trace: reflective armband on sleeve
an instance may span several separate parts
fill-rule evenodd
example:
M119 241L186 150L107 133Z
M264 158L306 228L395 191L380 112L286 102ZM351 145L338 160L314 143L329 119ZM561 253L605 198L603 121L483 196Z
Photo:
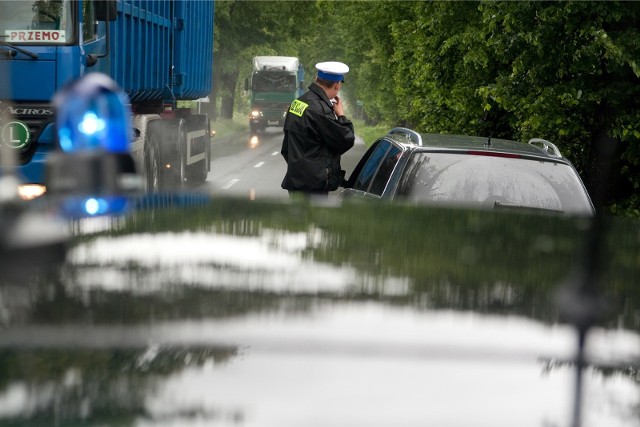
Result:
M308 106L309 105L299 100L294 100L290 106L289 111L289 113L291 113L300 117L302 117L304 112Z

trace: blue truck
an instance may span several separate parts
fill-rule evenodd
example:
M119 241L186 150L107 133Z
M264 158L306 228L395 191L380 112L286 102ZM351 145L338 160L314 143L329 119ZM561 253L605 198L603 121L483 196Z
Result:
M297 57L279 56L255 56L253 60L253 68L251 77L245 80L245 90L250 91L251 112L249 119L250 129L252 133L263 131L268 127L277 126L282 127L284 123L284 116L291 102L304 92L304 70Z
M99 72L110 76L128 96L132 113L131 152L148 191L161 191L205 182L210 166L210 123L207 115L192 112L191 108L179 108L178 101L199 99L210 94L213 56L213 34L214 0L32 0L4 1L0 3L0 148L3 168L9 167L7 157L12 159L13 169L25 186L35 187L36 191L45 191L45 163L51 152L58 149L55 128L55 110L51 102L54 94L70 82L88 73Z

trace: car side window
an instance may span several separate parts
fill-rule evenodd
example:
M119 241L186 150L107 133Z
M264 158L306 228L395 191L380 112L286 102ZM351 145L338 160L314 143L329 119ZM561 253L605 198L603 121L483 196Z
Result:
M384 157L390 146L389 141L381 140L362 168L353 185L354 190L367 191L371 183L381 161Z
M382 195L383 192L400 157L401 151L398 147L391 145L385 154L379 165L378 170L374 178L370 187L369 192L378 195Z
M370 155L360 170L352 187L357 190L363 191L378 195L382 195L393 170L401 154L401 149L395 146L390 142L386 140L379 140Z

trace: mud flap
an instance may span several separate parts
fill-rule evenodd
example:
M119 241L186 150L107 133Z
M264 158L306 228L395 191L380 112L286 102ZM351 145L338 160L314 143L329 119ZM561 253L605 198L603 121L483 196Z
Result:
M210 147L209 124L209 120L207 115L192 115L184 118L185 122L186 135L185 148L186 176L187 182L191 185L199 185L206 181L207 175L210 168Z

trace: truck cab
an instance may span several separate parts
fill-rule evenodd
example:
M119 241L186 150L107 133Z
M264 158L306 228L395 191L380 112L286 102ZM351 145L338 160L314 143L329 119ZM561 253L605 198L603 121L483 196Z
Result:
M304 82L304 72L298 58L281 56L255 56L253 60L253 71L251 77L245 81L245 89L250 91L251 112L249 119L250 129L252 133L263 131L268 127L282 127L284 123L284 118L287 110L292 101L302 94Z
M51 103L53 97L59 90L88 73L104 73L115 81L128 98L133 116L130 149L136 163L136 168L144 177L146 189L152 191L168 191L201 185L206 180L210 165L210 128L208 115L178 107L178 101L195 100L209 95L211 89L214 1L171 0L157 1L125 0L1 0L0 5L0 148L2 173L9 169L27 186L35 186L46 192L46 160L52 152L59 149L54 125L56 112Z
M0 1L0 114L0 142L3 166L14 165L21 180L32 187L44 183L44 162L47 155L55 149L55 112L51 102L54 95L64 85L88 71L107 71L108 62L97 60L107 52L106 37L108 13L105 2L60 0L56 1L23 1Z

